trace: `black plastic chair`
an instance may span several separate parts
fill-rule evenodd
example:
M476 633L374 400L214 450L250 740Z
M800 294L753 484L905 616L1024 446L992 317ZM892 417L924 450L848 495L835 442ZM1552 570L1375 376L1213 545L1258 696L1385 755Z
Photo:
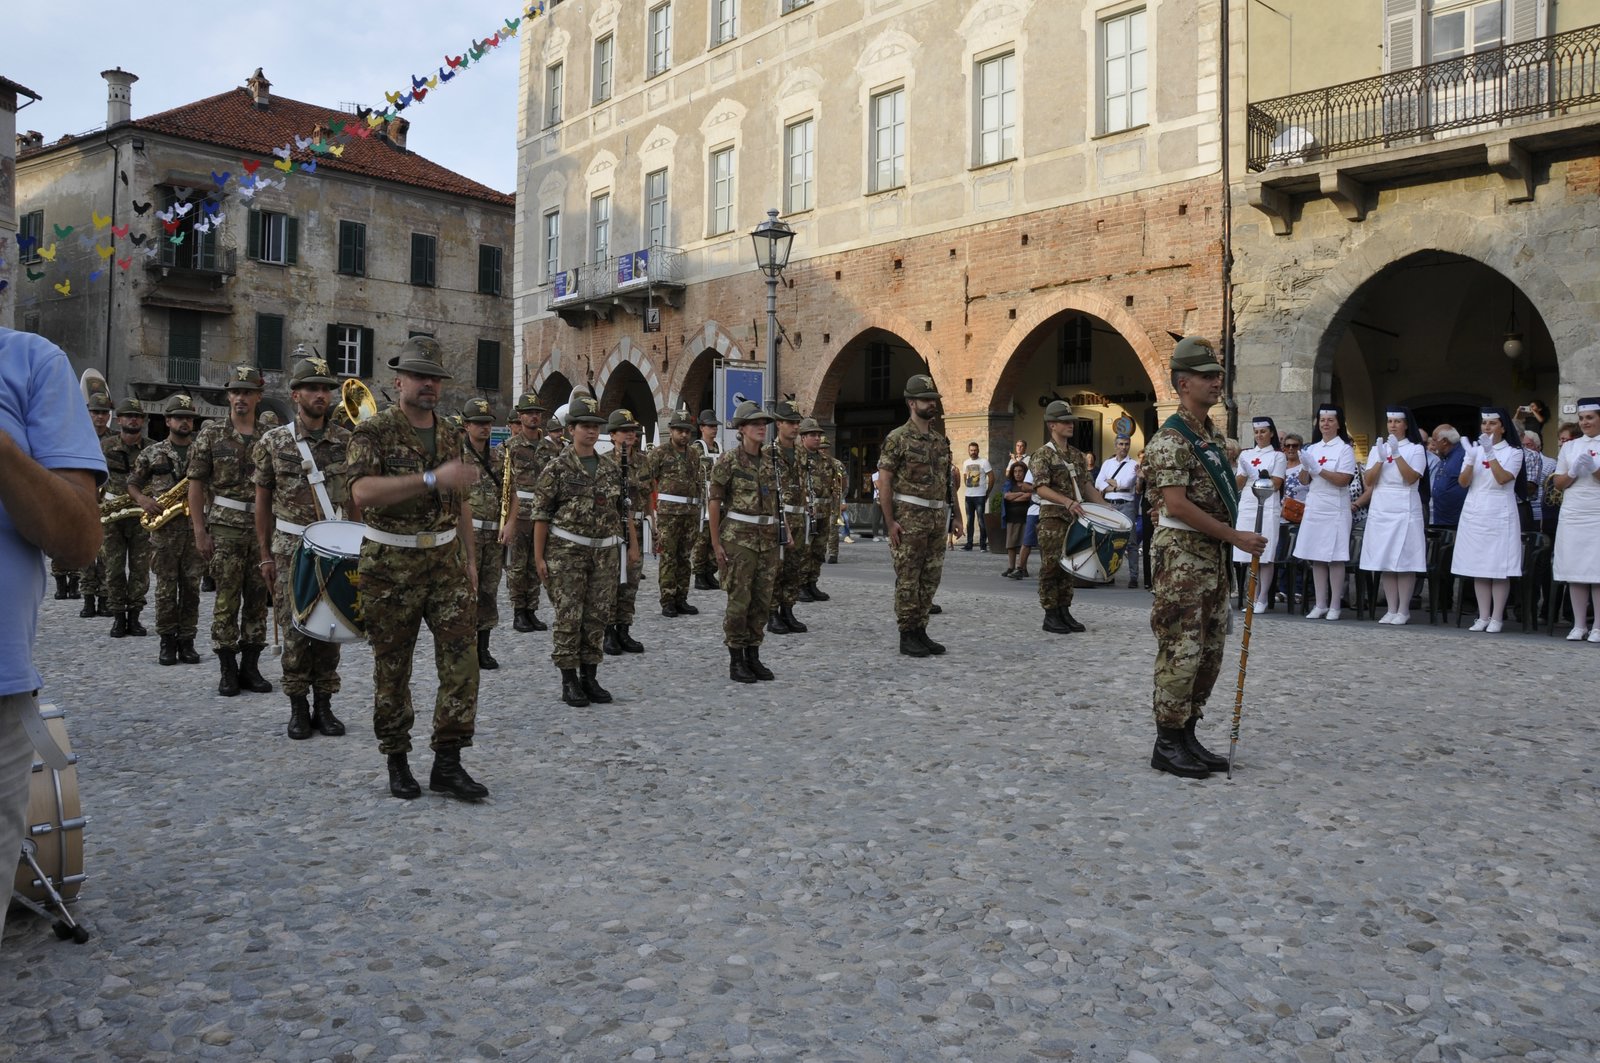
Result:
M1293 552L1300 525L1295 523L1290 523L1283 528L1283 538L1284 542L1282 568L1282 577L1285 588L1285 603L1287 616L1303 615L1304 594L1299 593L1301 588L1305 562L1295 556Z
M1449 586L1452 578L1450 572L1456 533L1456 529L1448 527L1436 527L1426 530L1427 546L1426 551L1430 625L1436 624L1443 602L1442 590ZM1448 610L1446 606L1444 619L1448 620Z

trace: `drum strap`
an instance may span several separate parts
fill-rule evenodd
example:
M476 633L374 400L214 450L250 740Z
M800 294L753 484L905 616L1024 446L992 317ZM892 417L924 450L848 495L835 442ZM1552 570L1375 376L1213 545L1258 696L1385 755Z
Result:
M1174 412L1161 427L1174 429L1189 442L1197 458L1212 481L1229 514L1228 523L1233 524L1237 520L1239 501L1239 491L1229 470L1225 453L1216 444L1201 439L1182 417L1180 412Z
M23 727L35 749L45 764L56 771L63 771L69 766L70 762L66 754L57 744L47 728L35 695L26 695L30 703L22 710L21 719Z
M309 470L307 479L311 486L317 503L321 510L323 519L334 520L342 519L342 512L335 509L325 486L325 476L316 464L309 446L300 431L300 426L297 416L292 423L292 432L301 457L304 468Z

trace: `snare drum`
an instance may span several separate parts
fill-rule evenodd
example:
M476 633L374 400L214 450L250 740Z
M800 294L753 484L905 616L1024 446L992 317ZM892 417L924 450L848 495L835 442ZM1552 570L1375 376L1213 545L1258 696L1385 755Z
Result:
M39 711L51 736L68 757L68 766L60 771L50 768L35 754L30 776L24 850L30 850L34 861L61 899L67 901L75 899L85 878L83 867L83 834L86 821L81 813L76 770L77 756L71 752L61 708L42 704ZM14 882L14 891L39 903L53 902L50 892L21 854Z
M1060 565L1066 572L1086 582L1105 583L1112 581L1121 564L1133 531L1133 522L1111 506L1085 502L1082 513L1069 529Z
M360 611L358 566L365 525L351 521L323 521L307 525L293 559L290 585L293 627L304 635L325 642L341 643L365 640Z

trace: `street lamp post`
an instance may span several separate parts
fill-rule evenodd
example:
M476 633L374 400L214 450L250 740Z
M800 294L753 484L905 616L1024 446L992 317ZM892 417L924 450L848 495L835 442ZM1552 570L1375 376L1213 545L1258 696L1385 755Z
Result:
M767 218L752 231L751 236L758 267L765 276L767 288L766 314L767 318L766 353L767 383L765 398L770 409L778 394L777 290L780 276L787 265L794 236L794 229L778 220L778 209L768 209Z

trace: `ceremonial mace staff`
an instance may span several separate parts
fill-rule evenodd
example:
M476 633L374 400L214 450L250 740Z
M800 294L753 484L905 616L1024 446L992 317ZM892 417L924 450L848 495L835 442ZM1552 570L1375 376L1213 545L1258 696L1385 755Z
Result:
M1227 777L1232 778L1234 757L1240 734L1243 709L1244 691L1253 618L1255 610L1260 561L1259 555L1252 555L1248 583L1248 594L1241 645L1239 669L1230 735ZM1263 469L1249 488L1257 503L1254 531L1257 535L1261 535L1265 501L1277 491L1267 470Z

